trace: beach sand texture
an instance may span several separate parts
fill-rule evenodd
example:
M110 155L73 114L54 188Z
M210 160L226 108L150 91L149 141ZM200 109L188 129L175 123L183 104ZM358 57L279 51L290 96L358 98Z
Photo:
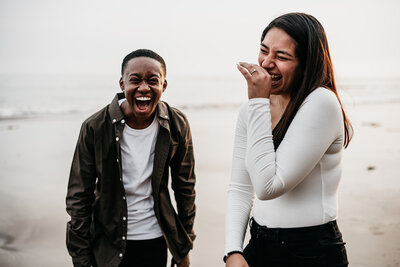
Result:
M1 145L0 168L0 267L49 266L72 266L65 244L65 233L66 223L69 219L65 209L65 200L67 181L73 152L81 123L90 114L78 114L43 116L37 118L0 121L0 141ZM346 242L350 262L350 266L400 266L400 104L396 102L390 103L359 104L346 106L355 130L354 139L344 154L343 178L340 186L339 211L338 222ZM197 179L197 215L195 223L195 230L198 236L191 257L192 267L223 266L225 198L230 172L233 137L236 117L239 107L233 106L228 108L194 109L187 108L183 110L190 120L195 150Z

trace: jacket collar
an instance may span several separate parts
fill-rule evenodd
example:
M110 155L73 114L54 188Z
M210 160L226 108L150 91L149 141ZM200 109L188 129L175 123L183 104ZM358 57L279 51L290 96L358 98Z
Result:
M124 93L117 93L111 103L109 107L109 110L110 118L113 124L119 122L125 118L125 116L122 111L120 107L118 102L119 100L124 98Z
M120 100L124 98L125 98L125 96L123 92L116 94L109 107L109 110L110 118L113 124L125 119L125 116L122 111L118 102ZM170 117L169 117L167 105L164 101L160 101L157 106L157 119L160 125L168 130L170 129L169 124Z

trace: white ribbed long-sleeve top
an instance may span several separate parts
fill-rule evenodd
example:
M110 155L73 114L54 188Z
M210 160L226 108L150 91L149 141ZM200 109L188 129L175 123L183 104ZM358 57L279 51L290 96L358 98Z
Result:
M271 125L270 102L267 98L250 99L240 110L236 127L233 154L231 177L227 196L225 253L233 251L242 251L244 238L251 210L253 205L253 217L259 224L274 228L288 228L318 225L337 219L337 190L341 175L341 161L344 138L344 127L341 107L334 93L324 88L318 88L311 93L302 104L289 127L283 140L275 152L273 142Z

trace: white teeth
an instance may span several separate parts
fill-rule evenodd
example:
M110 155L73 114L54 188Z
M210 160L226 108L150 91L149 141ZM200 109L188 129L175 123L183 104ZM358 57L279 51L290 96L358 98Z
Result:
M271 75L271 78L276 79L280 77L282 75Z
M149 97L137 97L136 100L141 101L148 101L152 99Z

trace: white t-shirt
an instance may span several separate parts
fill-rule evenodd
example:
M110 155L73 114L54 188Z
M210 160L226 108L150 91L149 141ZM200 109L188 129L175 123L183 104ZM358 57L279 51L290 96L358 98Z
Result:
M227 195L225 253L232 251L242 251L243 242L252 206L254 220L261 225L273 228L287 228L319 225L337 219L337 190L341 175L341 162L344 138L344 129L343 118L340 105L334 93L324 88L318 88L309 95L302 104L294 118L281 144L275 152L272 138L270 104L269 99L261 98L249 100L241 109L237 121L234 145L231 178Z
M125 189L128 212L128 227L127 240L143 240L156 238L162 236L162 232L159 225L154 212L154 201L152 195L151 176L153 171L153 167L155 146L159 128L159 125L155 117L151 125L144 129L132 129L126 123L123 131L120 145L121 149L122 171L123 184Z

